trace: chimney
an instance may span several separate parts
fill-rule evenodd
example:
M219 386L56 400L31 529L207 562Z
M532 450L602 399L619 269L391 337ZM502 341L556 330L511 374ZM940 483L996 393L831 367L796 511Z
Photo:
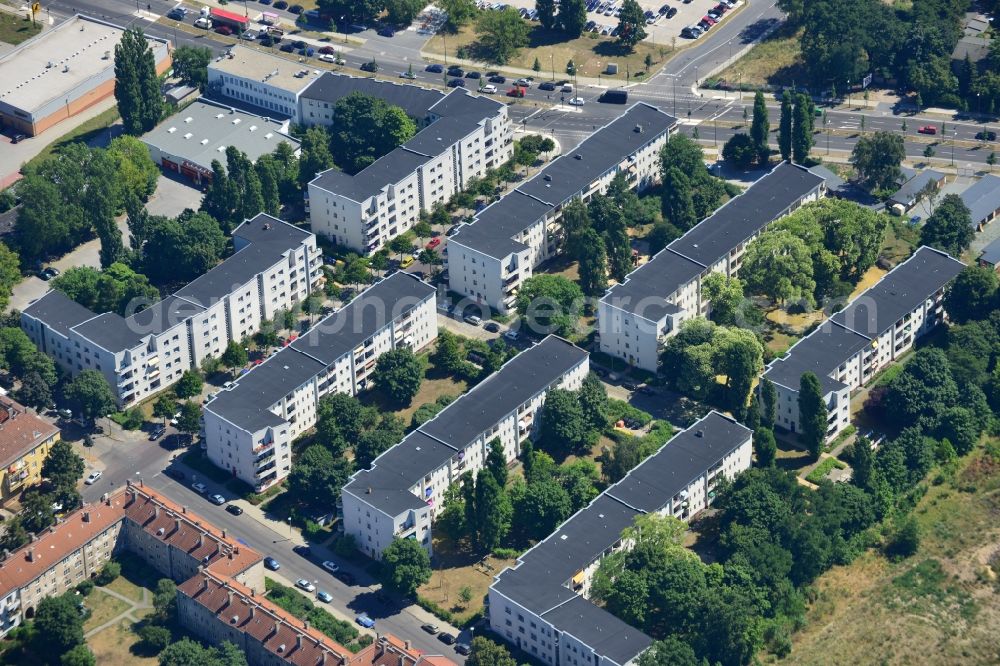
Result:
M180 531L181 527L181 521L179 518L175 518L174 532L176 532Z
M208 579L207 577L203 577L202 580L202 585L201 589L202 593L207 591L209 586Z
M84 523L89 523L91 519L90 512L88 511L84 511L82 515L82 519Z
M251 593L251 597L255 597L255 588L250 588Z
M226 529L222 529L222 537L223 539L227 538L227 533Z
M281 621L277 620L274 625L271 636L277 635L279 633L281 625Z
M700 429L696 431L695 436L699 438L703 438L704 436L704 431Z
M185 505L183 506L182 507L182 514L186 514L187 508L187 506Z
M407 640L404 641L404 649L410 652L411 648L411 641L407 639Z
M253 605L249 605L249 616L248 620L253 620L255 616L255 608L257 608Z
M309 628L309 624L308 620L304 620L303 625L305 630L308 630Z
M204 543L204 536L203 534L199 534L198 545L199 548L203 547Z
M301 650L302 648L302 635L301 633L297 635L296 640L296 650Z
M33 547L28 549L26 556L28 561L30 562L34 562L35 560L34 548Z
M154 519L158 519L159 515L159 507L158 505L154 507Z
M233 592L234 591L230 590L227 593L227 607L231 606L233 602Z

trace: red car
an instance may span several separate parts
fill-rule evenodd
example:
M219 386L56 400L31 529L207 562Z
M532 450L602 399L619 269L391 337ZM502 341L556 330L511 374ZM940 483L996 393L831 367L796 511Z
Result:
M517 86L508 90L507 95L508 96L519 98L523 98L525 95L526 89L522 87Z
M711 26L712 26L716 25L717 21L706 15L707 16L703 16L702 21L706 23Z
M319 54L329 54L331 55L336 53L336 51L333 47L329 46L323 46L318 49Z
M223 25L215 28L215 32L221 35L228 36L233 34L232 29L227 26Z
M432 250L439 246L441 242L441 238L435 237L430 240L425 246L427 250Z
M918 133L932 135L936 135L937 131L937 127L930 125L922 126L917 129Z

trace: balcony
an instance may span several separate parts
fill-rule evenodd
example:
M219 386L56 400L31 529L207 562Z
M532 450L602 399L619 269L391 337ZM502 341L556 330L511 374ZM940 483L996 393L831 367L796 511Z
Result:
M268 463L258 468L255 468L255 475L259 476L275 468L276 466L276 460L272 459Z
M273 447L264 454L260 456L254 460L254 466L261 466L275 459L275 454Z

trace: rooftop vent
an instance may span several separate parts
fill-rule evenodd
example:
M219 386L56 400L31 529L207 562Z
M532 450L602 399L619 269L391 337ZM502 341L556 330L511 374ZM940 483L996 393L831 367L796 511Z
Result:
M256 131L257 127L256 125L251 125L249 129L250 132L252 132Z
M189 133L185 133L184 138L186 139L190 139L193 135L192 133L188 132Z
M640 133L644 130L643 129L641 124L636 124L633 130L636 133Z
M176 132L176 127L170 127L167 131L172 134Z
M578 154L574 154L574 159L578 160L582 160L583 158L583 156L581 154L577 153Z
M551 175L547 174L546 173L543 177L544 180L551 183L552 179Z
M221 113L220 113L215 116L218 120L219 119L223 118L225 114Z
M46 65L46 68L51 68L55 65L54 64L52 61L48 61Z
M704 436L704 431L700 429L696 431L695 436L699 438L703 438Z
M200 142L201 145L208 145L206 144L210 141L207 138L206 139L202 139Z
M70 68L68 64L65 64L62 70L63 73L69 72Z
M185 124L186 123L191 123L193 120L194 119L190 116L189 116L184 119Z
M234 118L232 122L233 125L237 125L241 123L243 119L239 118Z

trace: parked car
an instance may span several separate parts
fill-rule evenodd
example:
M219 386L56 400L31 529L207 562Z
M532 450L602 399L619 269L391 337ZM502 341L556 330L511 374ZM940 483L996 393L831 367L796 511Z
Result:
M184 480L186 476L184 472L178 469L168 468L164 473L169 477L174 479L180 481Z
M335 55L327 53L322 53L318 56L318 60L333 64L335 64L339 61Z
M459 654L466 656L471 654L471 646L467 644L463 643L459 643L455 645L455 651Z
M192 483L191 488L195 491L200 494L205 494L207 491L207 487L204 483L198 482L194 482L196 483Z
M442 65L438 64L431 64L425 67L425 71L432 73L441 73L444 71Z
M432 635L436 635L439 631L438 625L433 624L429 623L421 626L421 629L428 633Z
M538 86L539 90L546 91L555 91L555 84L551 82L543 82Z
M351 573L344 571L340 571L335 574L335 577L342 581L345 585L354 585L355 581L354 577Z
M672 18L677 14L678 10L674 7L670 7L666 13L665 15L667 19L671 19Z
M492 83L499 84L506 84L506 77L501 75L496 74L489 76L488 80Z
M521 87L526 88L530 88L531 82L528 78L520 78L515 81L515 85Z
M98 481L102 476L102 472L98 470L94 470L86 477L85 482L86 485L92 485Z
M500 333L500 326L495 322L490 321L484 325L484 329L489 332L496 333Z
M465 88L466 86L465 80L461 78L454 78L449 81L447 85L453 88Z
M379 70L379 65L374 60L367 62L361 64L360 69L367 72L373 73L377 73Z
M519 337L518 332L512 329L508 329L508 330L504 332L503 337L511 341L516 341Z
M452 634L445 632L441 632L438 636L438 640L447 645L453 645L456 641L456 637Z
M526 93L526 88L519 86L515 86L507 91L507 96L518 98L524 98Z
M480 72L476 71L470 71L465 74L465 78L476 80L480 79L482 76Z
M280 569L282 565L274 558L269 556L265 557L263 562L265 567L266 568L272 571L276 571Z
M316 592L316 597L320 602L328 603L332 602L333 598L331 594L321 590Z
M407 268L414 263L414 257L411 255L405 255L400 263L400 268Z
M414 73L409 71L404 71L406 72L400 72L399 74L400 78L408 79L412 80L417 78L415 74Z
M321 566L326 570L331 573L336 573L340 570L339 566L334 562L330 560L322 562Z
M308 558L311 554L311 548L307 545L298 545L293 547L293 552L303 557Z
M363 627L370 629L375 627L375 621L370 618L366 613L362 613L355 617L356 622Z
M302 13L304 9L303 5L296 4L292 4L288 9L289 12L297 15Z
M27 135L21 133L14 135L11 141L12 144L16 144L21 142L27 139Z
M42 270L40 276L43 280L47 281L52 279L60 274L60 271L54 267L49 266Z
M377 35L390 38L394 36L395 32L394 28L388 27L382 27L377 31Z
M635 391L639 388L638 385L632 382L624 382L622 385L626 390L631 391Z
M915 215L910 218L909 223L912 227L918 224L922 219L923 218L919 215Z
M184 7L176 7L167 12L167 18L180 21L186 17L187 11Z
M574 92L574 90L573 85L569 83L566 83L562 85L560 92L565 93L570 93Z
M212 494L209 499L212 503L218 506L223 506L226 502L226 498L220 494Z
M233 504L226 505L226 511L234 516L238 516L244 514L244 510L237 505Z
M476 315L466 315L463 319L465 322L473 326L480 326L482 323L482 318Z
M157 425L151 430L149 437L149 441L156 441L165 434L165 427L161 425Z
M295 581L295 586L305 591L310 592L314 592L316 589L315 585L311 583L305 579L299 579Z
M283 44L279 50L283 52L289 53L293 53L296 49L290 44ZM362 69L364 69L364 65L362 65Z
M434 249L440 245L442 241L440 237L434 237L424 246L428 249Z
M984 130L979 132L975 136L976 140L989 141L996 141L997 135L995 131Z
M568 100L568 104L575 106L583 106L585 103L585 99L578 97L574 97Z
M480 89L480 93L492 95L497 93L497 89L496 85L491 84L487 84Z
M447 72L448 76L454 77L458 77L460 78L465 76L465 72L462 68L455 66L451 66Z
M933 135L937 135L937 127L932 125L926 125L918 128L917 132L922 134Z

